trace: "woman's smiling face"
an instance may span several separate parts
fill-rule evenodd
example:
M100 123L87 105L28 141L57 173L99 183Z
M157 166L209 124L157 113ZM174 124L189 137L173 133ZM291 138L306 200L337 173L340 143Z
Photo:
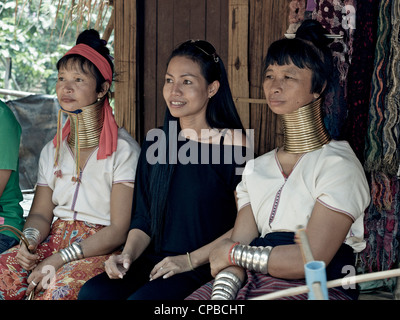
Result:
M163 95L170 112L174 117L182 119L184 118L205 117L207 105L210 95L210 90L214 84L208 84L201 72L200 65L196 62L184 56L175 56L169 62L165 77L165 81L163 89Z

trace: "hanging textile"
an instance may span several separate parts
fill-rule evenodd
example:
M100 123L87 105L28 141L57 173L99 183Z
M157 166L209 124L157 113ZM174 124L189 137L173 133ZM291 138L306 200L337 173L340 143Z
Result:
M325 119L325 124L333 139L341 139L343 134L342 130L347 116L347 105L346 101L347 89L347 79L349 67L351 63L353 52L353 45L354 29L344 22L343 16L348 17L347 12L343 13L344 8L351 8L355 11L352 13L356 15L356 0L316 0L312 18L318 21L333 35L341 35L342 39L336 39L330 46L332 52L334 63L333 85L330 91L327 93L324 105Z
M400 210L399 179L397 175L399 164L398 154L399 142L399 79L400 75L399 62L400 0L382 0L379 5L378 28L374 67L372 80L367 137L365 169L370 172L371 182L371 203L365 215L365 238L367 242L367 248L360 254L362 268L366 271L375 271L386 270L398 265L399 257L399 246L400 232L398 227Z
M388 78L390 47L390 31L391 21L390 17L391 7L391 0L382 1L379 8L378 29L378 37L376 46L374 67L374 71L372 80L372 84L369 115L369 122L367 140L366 158L365 167L367 171L386 171L382 166L383 146L383 127L385 123L385 99L388 89Z
M289 26L286 32L289 34L295 34L297 29L304 20L307 19L306 12L306 0L292 0L289 4L289 13L288 18Z
M365 143L368 127L368 117L371 89L371 81L374 68L374 55L376 43L377 25L379 4L377 0L365 0L361 1L357 1L356 13L356 28L354 33L353 50L352 58L348 73L347 84L347 99L348 113L345 125L343 138L349 142L361 163L364 163L365 157Z
M400 16L400 1L394 0L391 4L391 19L390 24L391 28L390 41L390 52L388 70L388 92L385 100L386 104L385 111L385 123L383 129L383 166L388 174L394 175L397 173L399 166L399 157L398 153L399 139L399 110L400 106L399 102L400 96Z
M359 254L360 260L359 266L362 272L372 272L392 269L398 265L399 245L400 235L399 230L400 188L399 179L395 177L389 180L386 175L377 172L372 175L372 200L370 205L365 214L365 230L366 248ZM381 204L385 205L384 209Z

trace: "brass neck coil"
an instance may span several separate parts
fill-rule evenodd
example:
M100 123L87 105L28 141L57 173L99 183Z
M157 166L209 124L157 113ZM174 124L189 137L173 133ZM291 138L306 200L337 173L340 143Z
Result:
M77 140L75 136L77 131L79 143L79 148L89 148L94 147L99 145L100 136L103 126L104 121L103 116L103 109L100 105L103 103L103 99L91 105L83 108L82 107L82 112L76 114L68 113L70 120L71 128L70 133L68 137L68 143L71 148L75 148L75 144Z
M321 98L309 104L304 106L289 114L280 115L284 132L284 150L289 153L303 153L313 151L318 149L329 142L331 138L324 125L321 107L322 102Z

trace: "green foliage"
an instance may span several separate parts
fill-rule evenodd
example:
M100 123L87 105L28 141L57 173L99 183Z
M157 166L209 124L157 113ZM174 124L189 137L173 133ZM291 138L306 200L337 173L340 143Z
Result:
M105 18L100 31L101 35L111 13L111 7L106 7L99 13L94 6L90 8L81 7L77 9L78 4L82 1L27 0L11 1L7 0L0 2L0 88L4 88L5 68L5 58L12 57L12 77L9 82L9 89L32 92L51 94L55 94L55 85L57 77L56 62L67 50L75 44L76 38L80 31L87 28L94 28L98 13ZM86 14L82 13L86 10Z

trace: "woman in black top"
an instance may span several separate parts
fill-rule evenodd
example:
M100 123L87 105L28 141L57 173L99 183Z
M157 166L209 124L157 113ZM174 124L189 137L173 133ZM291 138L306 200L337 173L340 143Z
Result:
M106 272L88 281L81 290L78 299L122 299L139 300L162 299L183 299L194 290L211 279L208 257L211 248L219 239L229 236L235 220L237 211L234 189L241 179L241 172L247 157L254 155L246 147L247 143L243 127L234 105L224 66L214 47L209 42L189 40L174 50L168 62L163 92L167 107L163 129L150 130L143 144L137 170L131 226L127 241L121 254L112 256L106 263Z

